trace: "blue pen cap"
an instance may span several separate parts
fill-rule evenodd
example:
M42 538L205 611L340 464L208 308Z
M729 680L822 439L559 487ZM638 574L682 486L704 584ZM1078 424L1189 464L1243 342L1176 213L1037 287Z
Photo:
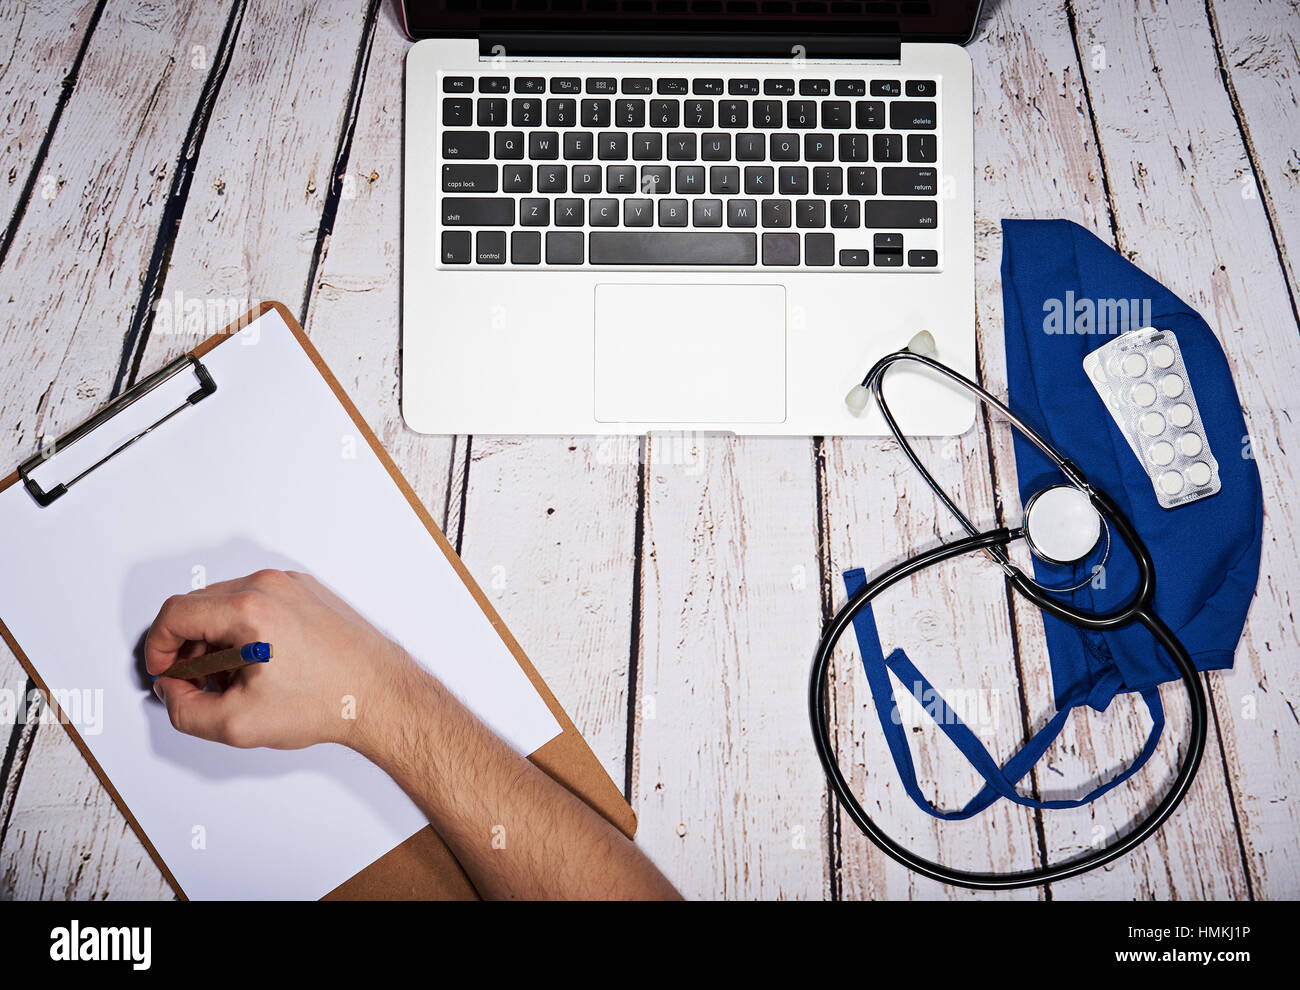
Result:
M266 662L271 658L272 652L270 644L263 642L256 642L247 644L241 648L241 658L248 663L255 663Z

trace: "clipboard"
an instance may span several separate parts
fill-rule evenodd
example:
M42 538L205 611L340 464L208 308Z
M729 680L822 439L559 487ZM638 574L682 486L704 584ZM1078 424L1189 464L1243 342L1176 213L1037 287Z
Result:
M43 510L64 498L74 498L77 485L115 457L129 457L128 448L148 442L152 433L173 428L221 387L203 361L219 347L230 346L237 333L271 311L276 312L331 392L488 621L560 727L560 732L528 757L547 774L574 793L630 838L636 831L636 816L475 581L287 308L279 302L263 303L117 398L98 413L25 462L0 484L0 494L20 483ZM425 826L324 896L326 900L385 899L475 899L477 895L465 872L431 826ZM53 484L36 478L37 467L56 460L59 455L177 376L192 373L197 386L162 417L133 432L105 456ZM0 615L0 634L53 708L71 738L179 897L187 895L77 729L57 704L38 670Z

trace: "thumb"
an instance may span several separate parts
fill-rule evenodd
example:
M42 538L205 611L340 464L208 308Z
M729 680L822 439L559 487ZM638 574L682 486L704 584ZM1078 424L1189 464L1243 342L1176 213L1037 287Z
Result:
M175 678L159 677L154 683L155 692L165 704L172 726L182 733L212 741L225 742L230 700L222 693L205 691L189 681Z

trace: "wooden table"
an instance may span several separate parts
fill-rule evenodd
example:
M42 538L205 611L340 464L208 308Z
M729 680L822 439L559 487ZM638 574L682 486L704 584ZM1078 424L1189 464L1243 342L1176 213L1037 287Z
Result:
M640 816L639 841L688 896L735 898L971 898L912 876L877 852L836 810L810 746L804 695L812 646L847 565L873 569L955 530L891 444L882 440L655 437L650 439L429 437L412 434L400 419L398 367L403 39L391 4L372 0L230 0L223 4L161 4L148 0L0 2L0 425L0 461L11 465L92 412L112 395L261 299L286 301L425 500ZM1148 844L1105 870L1015 898L1282 898L1300 895L1300 659L1291 593L1300 586L1296 534L1300 426L1290 412L1300 374L1300 149L1300 20L1295 0L990 1L975 44L979 372L994 392L1003 391L999 218L1066 216L1095 231L1197 308L1216 330L1232 365L1264 486L1267 515L1260 582L1232 673L1208 675L1212 732L1203 769L1182 811ZM59 725L29 721L0 726L0 897L106 898L171 896L157 869ZM966 563L893 600L881 619L944 690L963 690L983 707L978 727L999 757L1052 714L1051 684L1036 611L1009 605L999 572ZM1085 810L1039 815L1002 804L969 822L939 826L911 808L888 762L861 672L842 662L833 687L844 760L876 814L922 850L974 869L1019 867L1109 841L1166 779L1187 723L1179 690L1166 692L1171 724L1157 757L1138 779ZM1138 751L1147 717L1123 698L1104 714L1078 714L1030 781L1037 794L1068 795ZM1008 431L982 422L964 437L919 444L938 476L980 520L1018 512ZM919 773L950 807L974 792L975 777L924 722L916 733ZM1 654L0 688L17 697L29 685L15 659Z

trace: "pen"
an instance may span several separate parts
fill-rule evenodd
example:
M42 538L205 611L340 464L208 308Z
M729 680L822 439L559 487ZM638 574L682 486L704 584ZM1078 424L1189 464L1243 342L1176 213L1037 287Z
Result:
M273 649L270 643L254 642L242 646L216 651L192 658L178 661L161 674L153 676L154 682L160 677L192 679L220 672L238 669L249 663L265 663L273 657Z

